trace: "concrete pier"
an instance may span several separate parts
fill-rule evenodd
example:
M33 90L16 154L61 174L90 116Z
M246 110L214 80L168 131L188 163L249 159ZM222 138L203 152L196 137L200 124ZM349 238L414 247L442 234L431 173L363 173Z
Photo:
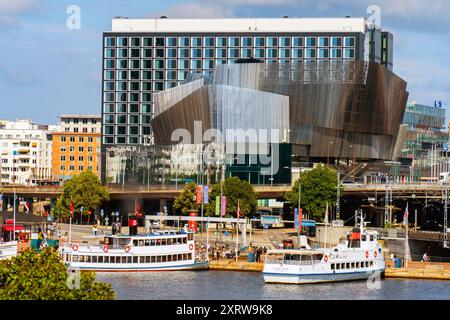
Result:
M264 265L262 262L253 262L229 260L221 260L217 261L210 261L209 268L210 270L233 271L241 271L258 272L262 272Z
M435 263L427 262L429 263L419 262L408 262L408 268L403 267L401 268L394 268L393 261L386 261L386 269L384 274L386 278L402 278L415 279L438 280L450 280L450 263Z

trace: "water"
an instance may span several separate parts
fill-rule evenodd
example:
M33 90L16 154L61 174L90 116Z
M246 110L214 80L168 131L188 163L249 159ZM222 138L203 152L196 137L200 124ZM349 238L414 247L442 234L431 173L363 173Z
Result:
M124 300L133 300L137 299L148 300L252 300L284 300L288 299L307 300L317 300L321 299L330 300L336 299L349 300L377 300L381 299L394 300L416 300L429 299L450 300L450 283L446 281L404 280L385 279L381 280L380 289L369 289L366 281L336 283L330 284L300 285L289 285L265 284L262 275L256 272L202 271L174 271L168 272L116 273L97 273L96 280L111 283L117 294L117 299Z

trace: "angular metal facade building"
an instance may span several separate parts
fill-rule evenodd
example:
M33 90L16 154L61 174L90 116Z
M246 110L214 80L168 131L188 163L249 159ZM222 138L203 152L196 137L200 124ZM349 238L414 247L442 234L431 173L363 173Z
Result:
M180 132L189 137L190 141L183 139L183 143L205 143L204 138L210 129L215 129L222 135L214 141L221 143L242 142L234 133L240 129L245 133L267 131L267 136L261 141L259 134L255 142L266 142L272 144L288 143L292 145L292 152L304 161L319 162L325 158L336 159L355 158L359 161L393 160L396 152L396 145L408 98L407 83L380 64L357 61L312 61L293 63L245 63L216 66L211 79L199 79L156 94L155 101L155 115L152 124L156 145L172 145L180 142ZM254 138L250 133L243 139L250 142ZM195 126L200 122L201 128ZM277 135L269 134L276 131ZM227 134L231 130L234 134Z

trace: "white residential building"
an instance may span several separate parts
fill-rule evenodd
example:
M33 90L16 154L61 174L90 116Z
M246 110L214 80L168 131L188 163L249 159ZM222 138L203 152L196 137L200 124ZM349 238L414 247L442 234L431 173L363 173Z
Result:
M51 171L52 147L51 134L48 129L48 126L35 124L30 120L17 120L15 121L0 121L0 180L2 184L10 184L33 185L40 181L51 179Z

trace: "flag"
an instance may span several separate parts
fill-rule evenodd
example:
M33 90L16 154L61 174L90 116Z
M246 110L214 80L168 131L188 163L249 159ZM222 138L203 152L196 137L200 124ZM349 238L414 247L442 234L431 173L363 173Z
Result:
M215 215L218 216L220 215L220 196L216 196L215 207Z
M299 211L298 218L298 222L299 228L301 231L302 227L302 208L300 208Z
M70 206L70 213L72 218L73 218L74 212L74 206L73 201L71 201Z
M225 216L226 212L226 196L222 196L221 201L221 216Z
M299 228L299 223L298 225L299 220L298 213L298 209L296 208L294 208L294 228L297 229Z
M197 204L201 204L202 202L202 186L200 185L197 186L196 195L196 200Z
M238 200L237 213L237 219L239 219L240 215L240 205Z
M404 213L403 219L403 223L404 225L408 225L408 215L409 217L408 205L409 205L408 202Z
M204 198L203 199L203 203L208 204L209 202L209 197L208 193L209 189L208 186L204 186L203 191Z
M30 204L27 202L25 202L24 207L27 213L28 212L30 211Z

